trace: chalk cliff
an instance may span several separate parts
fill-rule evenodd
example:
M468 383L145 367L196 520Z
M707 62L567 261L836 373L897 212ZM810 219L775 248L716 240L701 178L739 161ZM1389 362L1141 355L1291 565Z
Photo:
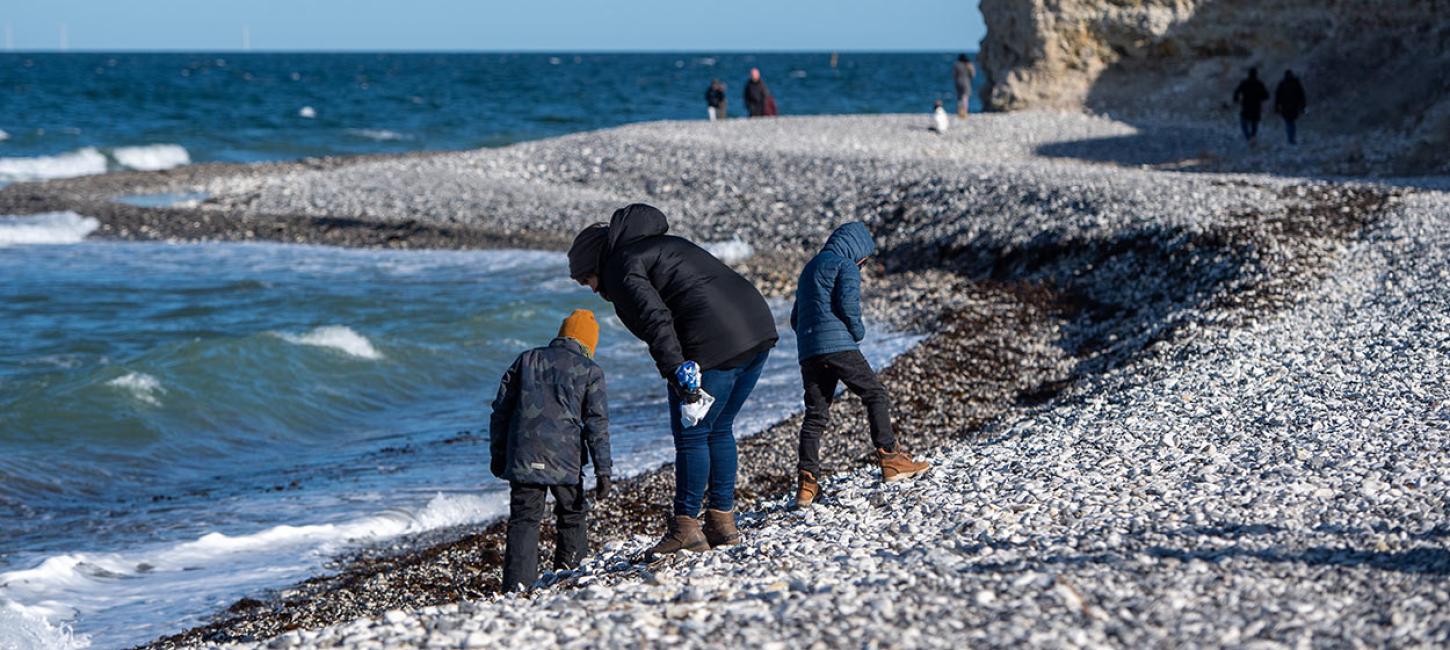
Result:
M1231 92L1249 66L1256 66L1271 90L1288 68L1303 78L1311 104L1306 120L1323 133L1388 135L1401 141L1390 172L1410 173L1450 169L1450 0L980 0L988 32L981 45L980 62L989 82L983 99L998 111L1031 108L1085 109L1128 120L1157 116L1232 117Z

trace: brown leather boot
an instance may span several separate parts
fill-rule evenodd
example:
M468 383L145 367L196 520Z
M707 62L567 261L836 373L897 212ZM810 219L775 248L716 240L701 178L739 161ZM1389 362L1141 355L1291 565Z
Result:
M707 508L705 515L703 533L711 548L715 547L738 544L741 542L742 538L735 521L735 510L723 511Z
M820 494L820 487L815 476L807 470L798 470L799 476L799 486L795 504L797 508L809 508Z
M668 521L668 531L661 541L646 551L647 556L656 558L682 551L701 552L710 550L710 545L702 532L700 520L693 517L682 515L672 516Z
M882 471L883 482L893 482L913 478L926 472L930 467L930 463L914 461L906 452L888 452L882 449L877 449L878 461Z

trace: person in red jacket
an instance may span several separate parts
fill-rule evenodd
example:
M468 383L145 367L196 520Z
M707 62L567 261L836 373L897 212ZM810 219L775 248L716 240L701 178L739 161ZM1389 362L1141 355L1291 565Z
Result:
M744 99L750 117L761 117L778 115L775 100L761 77L760 71L756 68L752 68L750 72L750 79L747 83L744 92Z

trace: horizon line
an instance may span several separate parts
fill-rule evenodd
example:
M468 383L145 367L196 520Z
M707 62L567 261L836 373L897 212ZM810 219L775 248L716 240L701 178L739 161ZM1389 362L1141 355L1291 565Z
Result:
M917 48L889 49L692 49L671 50L667 49L634 50L618 49L554 49L534 48L512 49L348 49L312 49L222 48L214 49L122 48L102 49L46 47L46 48L0 50L0 54L113 54L118 53L141 54L396 54L564 54L568 55L595 54L845 54L896 54L977 53L979 49L939 49Z

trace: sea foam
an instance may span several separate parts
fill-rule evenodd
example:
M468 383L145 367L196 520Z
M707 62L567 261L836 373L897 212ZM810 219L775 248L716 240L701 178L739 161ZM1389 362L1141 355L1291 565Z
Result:
M168 169L191 163L188 151L184 147L174 144L154 144L142 146L120 147L113 149L112 155L120 165L136 170L151 171Z
M91 644L89 637L74 635L67 624L53 625L42 616L34 614L31 610L17 603L7 601L0 603L0 648L19 650L67 650L75 648L88 648Z
M376 141L398 141L411 139L409 135L386 129L346 129L348 134Z
M137 372L131 372L107 382L107 385L119 388L126 391L139 401L154 406L160 406L160 401L157 395L166 392L160 381L149 374Z
M0 180L13 181L28 181L76 177L107 172L107 161L105 156L96 148L88 147L76 151L50 156L0 158Z
M753 246L737 237L727 241L713 242L702 244L706 250L726 264L733 264L747 259L753 255Z
M65 244L79 242L100 226L99 221L90 217L85 217L69 211L18 216L0 215L0 247L17 244Z
M303 334L277 333L279 337L291 343L336 349L354 357L372 360L382 359L383 355L374 347L368 339L346 326L322 326Z
M193 540L124 552L74 552L47 557L31 568L0 573L0 648L68 648L89 646L89 639L73 635L61 622L90 616L120 607L143 605L154 611L187 610L198 593L240 594L293 581L353 544L370 543L429 530L483 521L503 515L507 503L501 494L437 494L424 506L414 511L394 509L339 523L276 526L248 534L234 535L212 532Z

